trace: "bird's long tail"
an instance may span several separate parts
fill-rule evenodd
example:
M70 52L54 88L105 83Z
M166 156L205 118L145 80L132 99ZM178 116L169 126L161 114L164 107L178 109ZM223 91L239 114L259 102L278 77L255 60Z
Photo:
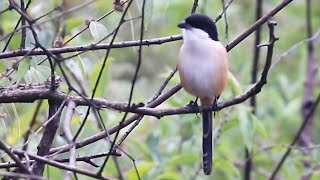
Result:
M203 149L203 168L204 172L206 175L210 175L212 170L212 121L212 112L210 111L204 111L203 113L202 111L203 135L202 147ZM201 104L204 105L209 105L212 104L205 101L201 101Z

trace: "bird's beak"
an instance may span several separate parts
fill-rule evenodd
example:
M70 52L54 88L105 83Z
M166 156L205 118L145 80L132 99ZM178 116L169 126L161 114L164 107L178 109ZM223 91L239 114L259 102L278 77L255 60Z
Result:
M178 27L183 29L187 29L190 25L187 24L185 20L181 21L178 25Z

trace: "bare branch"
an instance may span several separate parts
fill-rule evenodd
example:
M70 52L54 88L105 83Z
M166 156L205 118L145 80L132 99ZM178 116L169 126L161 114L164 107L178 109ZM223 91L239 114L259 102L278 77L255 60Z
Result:
M71 130L71 123L72 117L74 113L74 108L75 110L76 105L73 101L69 101L67 109L65 116L63 130L64 130L64 134L70 146L70 151L69 166L72 167L76 167L76 151ZM70 180L73 174L73 172L71 171L67 171L64 177L65 180Z
M306 126L308 122L312 116L315 110L318 106L320 101L320 94L319 94L309 111L309 112L306 117L306 118L301 125L298 132L297 133L295 137L289 146L274 170L272 173L270 178L268 179L272 180L275 179L278 172L281 168L283 164L289 155L292 149L292 148L289 147L293 147L295 144L299 139L301 134Z
M141 44L144 45L148 46L153 45L157 45L182 39L182 35L173 35L171 36L159 38L149 39L143 40L140 44L140 41L131 41L117 42L105 44L99 44L93 45L93 44L77 46L68 47L54 48L48 48L47 51L55 55L58 54L68 53L73 52L77 52L95 50L104 50L129 47L138 46ZM31 50L27 50L26 49L22 50L12 51L0 53L0 59L8 58L13 57L29 55L28 56L42 55L46 55L46 54L43 50L39 49L32 50L34 51L30 53L27 53Z
M98 76L95 82L94 89L93 87L91 98L92 99L94 98L98 85L102 76L102 74L105 68L107 60L108 60L109 55L111 51L110 47L106 52L104 58L101 68L100 68ZM113 44L118 33L122 24L125 22L124 18L131 5L133 1L134 0L130 0L126 8L123 13L119 22L118 25L114 31L113 36L109 44L111 45ZM83 121L82 122L80 126L73 139L74 139L74 142L76 138L77 138L85 124L87 119L88 118L91 107L89 106L87 109L86 114Z
M60 105L53 102L49 100L49 119L53 116L55 117L50 121L47 125L43 133L43 135L37 148L38 148L38 150L37 155L42 156L44 156L48 154L54 138L59 125L60 119L61 111L58 110ZM40 162L36 162L33 168L33 172L37 175L42 175L44 170L45 164ZM55 116L54 116L57 112L58 114Z
M116 156L120 156L122 155L116 152L112 152L110 153L102 152L104 153L100 153L92 155L85 156L79 157L76 158L76 161L81 161L89 164L93 166L94 167L100 167L91 161L94 159L95 159L107 156L108 155ZM7 162L5 163L0 163L0 169L6 168L19 167L17 163L11 162ZM67 163L71 160L69 158L65 158L63 159L51 159L54 161L62 163ZM34 160L30 160L29 163L32 164L36 161ZM21 161L21 163L25 164L28 162L24 161ZM46 155L45 157L47 157Z
M11 159L13 159L22 171L28 174L31 174L30 170L19 160L19 158L14 155L11 151L4 143L1 139L0 141L0 149L1 149L11 157Z
M36 155L31 154L20 150L13 150L14 153L20 155L22 155L26 153L30 158L31 159L38 161L36 162L41 162L41 163L50 165L58 168L61 169L72 171L77 173L81 174L98 179L105 180L111 180L111 178L104 177L100 176L97 176L95 173L84 170L66 165L55 161L47 158Z
M229 44L227 46L228 51L230 49L231 49L243 40L259 27L280 11L282 9L287 6L287 5L293 1L294 0L283 0L280 4L270 11L269 13L262 17L248 28L246 28L248 29L233 41Z
M45 180L45 178L40 177L42 176L31 175L19 173L9 172L0 172L0 176L1 175L8 177L12 177L12 179L25 179L40 180Z
M253 51L252 69L251 72L251 82L252 84L257 82L258 76L259 67L260 55L260 48L257 46L260 44L261 34L261 27L259 27L255 32L255 37ZM251 152L252 153L246 146L245 151L245 156L244 175L244 179L246 180L250 180L251 178L252 164ZM262 15L262 11L263 1L261 0L256 0L255 9L255 15L256 20L260 19ZM250 99L250 105L252 108L252 113L255 114L257 109L256 102L256 98L257 97L253 96Z
M194 0L193 6L192 7L191 14L195 13L198 6L198 0Z
M138 46L141 44L147 46L154 45L158 45L169 42L180 40L182 39L182 35L174 35L166 37L144 40L140 43L140 41L128 41L109 44L87 45L81 46L67 47L48 49L46 50L52 54L59 54L80 51L84 51L104 49L120 48ZM229 51L242 41L263 24L271 17L278 13L282 9L289 4L293 0L285 0L277 6L267 14L261 18L253 24L239 36L229 44L227 45L226 49ZM20 50L8 52L0 53L0 59L12 57L23 56L27 55L31 56L36 55L47 55L42 49L37 49L30 53L28 55L29 50Z

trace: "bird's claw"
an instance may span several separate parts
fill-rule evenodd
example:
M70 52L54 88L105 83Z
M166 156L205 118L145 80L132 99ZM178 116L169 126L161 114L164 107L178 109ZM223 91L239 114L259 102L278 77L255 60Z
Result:
M198 108L198 105L196 101L192 101L192 100L188 103L190 104L187 104L188 107L197 108Z

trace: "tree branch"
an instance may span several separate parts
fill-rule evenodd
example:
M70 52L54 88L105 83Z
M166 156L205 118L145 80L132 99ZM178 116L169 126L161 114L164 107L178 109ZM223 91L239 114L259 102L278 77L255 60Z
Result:
M271 177L268 179L272 180L275 179L278 172L281 168L283 164L289 155L292 149L291 147L293 147L299 139L304 129L308 123L310 119L314 113L316 108L318 107L320 100L320 94L319 94L315 101L310 109L310 110L307 115L305 120L301 125L298 132L297 133L295 137L289 146L274 170L272 173Z
M100 176L98 177L95 173L88 171L66 165L55 161L47 158L36 155L31 154L24 151L18 150L13 150L14 153L20 155L28 154L27 155L31 158L29 159L35 160L44 164L47 164L58 168L61 169L72 171L77 173L81 174L98 179L105 180L110 180L112 179Z
M30 170L21 162L19 158L14 155L8 147L4 144L2 140L0 140L0 149L1 149L10 156L11 159L13 159L20 169L24 172L28 174L31 174Z
M46 50L53 54L59 54L72 52L105 49L120 48L138 46L141 44L146 46L154 45L158 45L169 42L180 40L182 39L182 35L173 35L171 36L144 40L140 44L140 41L134 41L116 42L111 44L106 44L88 45L68 47L56 48L50 48ZM267 14L261 18L253 24L239 36L233 41L225 48L229 51L247 37L254 31L267 21L271 17L272 17L291 2L294 0L285 0L277 6ZM20 56L24 56L28 54L28 56L41 55L47 55L44 51L40 49L35 49L32 53L27 50L20 50L0 53L0 59Z
M49 101L49 119L53 116L54 116L52 120L48 123L43 133L43 135L37 148L38 148L37 156L44 156L48 154L54 138L59 125L61 112L57 112L59 108L59 104L56 103L50 100ZM36 162L33 168L33 172L37 175L42 175L44 170L45 164L40 162ZM59 113L56 115L54 114Z

